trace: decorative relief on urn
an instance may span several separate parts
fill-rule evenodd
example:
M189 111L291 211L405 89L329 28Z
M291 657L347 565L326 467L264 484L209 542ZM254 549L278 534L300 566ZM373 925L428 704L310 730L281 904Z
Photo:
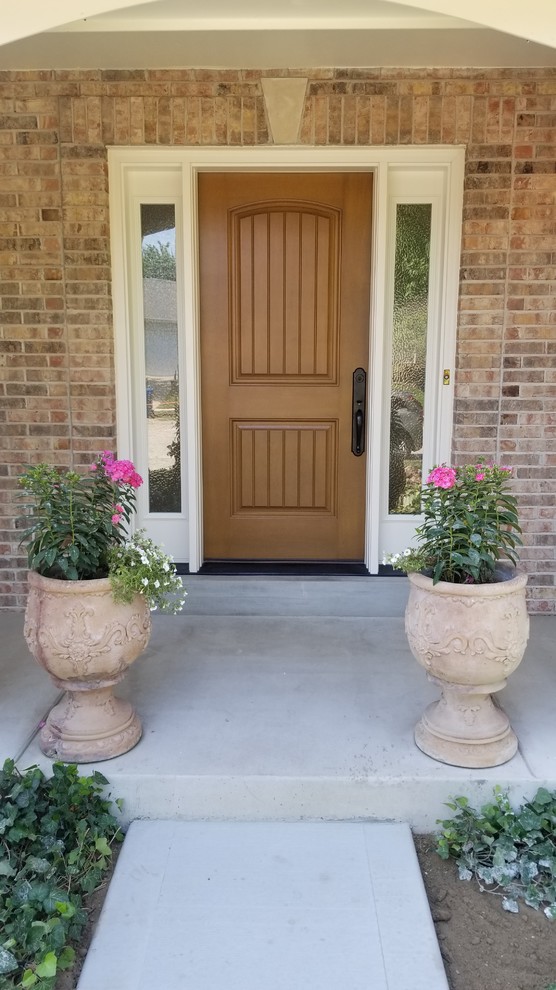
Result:
M29 648L37 660L49 673L56 684L67 692L49 715L40 737L41 748L50 758L86 763L123 754L138 742L142 732L140 720L130 704L112 696L112 686L122 679L130 665L147 646L151 630L150 610L143 596L137 594L130 604L114 603L109 579L69 582L49 579L32 572L29 576L30 589L24 632Z
M430 578L412 572L409 576L410 591L405 620L407 638L413 655L426 670L429 678L443 690L440 699L429 706L416 727L415 738L418 746L428 755L443 762L469 767L495 766L505 762L516 753L517 741L506 714L492 696L505 687L506 679L521 661L528 640L529 626L525 597L526 576L518 574L496 584L464 586L440 582L435 586Z

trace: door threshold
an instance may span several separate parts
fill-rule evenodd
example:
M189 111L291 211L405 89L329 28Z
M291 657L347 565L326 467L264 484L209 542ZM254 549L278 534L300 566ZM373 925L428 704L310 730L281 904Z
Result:
M198 573L204 575L279 576L310 577L331 576L370 576L367 568L362 561L332 561L320 560L316 561L296 560L209 560L204 562Z

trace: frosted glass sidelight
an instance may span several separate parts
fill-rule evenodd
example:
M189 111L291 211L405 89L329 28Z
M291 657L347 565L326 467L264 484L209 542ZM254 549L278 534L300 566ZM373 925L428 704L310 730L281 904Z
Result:
M145 409L148 443L148 475L149 513L177 513L181 511L181 489L178 342L175 238L175 206L160 204L141 204L141 233L145 366Z
M396 215L396 227L390 404L389 481L389 514L411 514L420 512L419 495L422 479L423 412L424 408L429 288L431 226L431 204L423 203L397 204Z

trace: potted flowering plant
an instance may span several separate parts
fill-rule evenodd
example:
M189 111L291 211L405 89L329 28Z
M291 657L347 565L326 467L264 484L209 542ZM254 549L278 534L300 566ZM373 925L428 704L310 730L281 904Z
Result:
M40 735L41 748L49 757L74 762L90 762L123 754L139 741L142 730L140 720L130 704L112 696L112 688L146 646L151 632L151 610L178 612L184 604L184 592L172 559L141 531L130 537L127 530L135 505L136 490L143 482L130 460L117 460L109 450L99 455L85 476L73 471L63 473L45 464L27 468L19 478L24 504L24 530L21 541L28 547L29 589L24 635L34 656L66 694L50 713Z
M425 522L416 530L419 547L386 557L386 562L406 572L422 571L431 576L434 584L441 580L454 583L477 584L489 583L496 580L501 558L505 558L515 565L518 560L517 548L521 543L516 498L507 488L512 472L510 467L479 463L457 467L437 466L430 473L422 491L421 504Z
M443 762L466 767L494 766L508 761L517 751L517 740L504 711L491 697L506 685L506 678L520 664L528 640L529 624L525 598L526 576L515 571L521 539L516 500L509 487L512 472L510 467L481 463L454 467L442 465L432 469L422 490L423 523L416 529L417 546L386 557L384 562L408 573L410 590L405 622L410 649L433 681L443 689L441 699L429 706L414 730L416 743L427 754Z

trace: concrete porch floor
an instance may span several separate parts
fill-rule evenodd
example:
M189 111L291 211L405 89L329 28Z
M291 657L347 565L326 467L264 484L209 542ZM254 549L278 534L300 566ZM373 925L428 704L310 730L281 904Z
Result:
M229 821L384 820L406 821L417 831L434 830L436 819L448 814L443 804L452 796L466 793L475 804L488 800L496 783L506 787L517 804L540 786L556 789L556 617L533 616L530 642L524 659L500 697L520 741L519 751L507 765L486 770L467 770L439 764L417 750L412 731L425 706L439 694L411 655L405 639L403 617L408 585L403 578L226 578L190 576L184 580L189 594L181 616L154 615L153 635L147 651L136 661L117 693L132 700L143 722L144 736L134 750L114 760L82 766L86 774L96 767L109 779L112 796L123 798L125 821L140 818ZM59 694L28 652L22 635L23 613L4 612L0 617L3 648L0 666L0 759L15 757L22 768L37 763L48 772L51 763L41 754L34 734Z

